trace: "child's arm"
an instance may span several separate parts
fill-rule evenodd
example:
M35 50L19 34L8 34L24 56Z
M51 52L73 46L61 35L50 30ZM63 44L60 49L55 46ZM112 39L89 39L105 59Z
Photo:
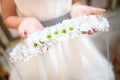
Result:
M14 4L14 0L2 0L1 2L2 12L2 16L5 23L8 27L12 28L17 29L20 23L22 22L23 18L22 17L18 17L16 11L16 5Z
M81 3L83 1L79 0L74 0L72 1L73 5L75 3Z
M32 17L21 17L17 16L16 7L15 2L14 4L14 0L2 0L2 13L3 19L5 23L8 27L13 28L18 30L18 34L21 38L25 38L30 34L37 31L38 30L43 29L43 26L42 25L36 18Z

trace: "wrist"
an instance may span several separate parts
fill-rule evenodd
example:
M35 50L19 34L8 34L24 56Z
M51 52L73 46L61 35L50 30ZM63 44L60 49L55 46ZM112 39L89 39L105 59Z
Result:
M82 5L82 3L80 2L77 2L73 3L73 5Z
M82 5L82 2L78 0L73 0L73 5L76 4Z
M35 21L33 20L38 20L34 17L22 17L21 16L20 21L18 28L22 23L30 23Z

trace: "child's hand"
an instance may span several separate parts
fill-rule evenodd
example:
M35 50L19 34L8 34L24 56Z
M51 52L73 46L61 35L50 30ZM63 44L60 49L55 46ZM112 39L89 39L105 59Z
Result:
M85 15L96 14L105 13L106 10L105 9L97 8L89 6L84 5L77 3L76 3L72 5L70 12L70 17L72 18L79 17L81 15Z
M21 23L18 28L18 34L23 40L25 38L32 33L36 32L38 30L44 29L43 28L42 24L35 18L33 17L28 17L24 19Z
M77 3L73 4L73 6L71 8L70 13L70 17L73 18L81 16L79 15L84 15L97 14L104 13L105 11L105 9L98 8L87 6ZM84 30L83 34L92 34L98 31L98 29L91 29L93 30L85 31Z

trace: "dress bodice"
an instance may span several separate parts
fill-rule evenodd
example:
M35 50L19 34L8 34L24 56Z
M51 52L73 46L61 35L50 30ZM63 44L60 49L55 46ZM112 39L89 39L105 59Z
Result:
M68 12L69 12L69 10L72 4L72 0L14 0L15 4L16 4L18 13L22 16L33 16L39 19L40 20L46 20L51 18L55 18L56 17L64 14Z

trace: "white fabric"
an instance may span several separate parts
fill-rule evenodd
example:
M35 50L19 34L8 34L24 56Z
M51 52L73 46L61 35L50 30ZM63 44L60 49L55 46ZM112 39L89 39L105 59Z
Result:
M111 65L108 62L97 50L89 39L83 35L78 40L78 38L70 40L67 42L60 42L52 46L49 50L47 54L39 54L38 56L34 56L30 58L31 59L26 62L22 61L18 61L14 63L14 68L11 74L10 80L114 80L114 76L113 74ZM15 0L15 2L17 5L19 12L24 16L34 16L41 20L42 18L43 20L48 19L63 14L68 10L70 9L66 9L71 7L66 7L64 6L68 6L71 4L71 0L68 1L64 0L33 0ZM43 8L42 5L46 7ZM47 9L49 9L48 13L47 11ZM47 14L45 15L41 15L43 14ZM40 7L40 9L37 8ZM21 79L19 78L20 76L21 78ZM42 10L43 12L41 13Z
M105 59L96 49L92 44L90 40L87 38L83 36L82 36L78 39L73 39L67 42L61 42L54 45L50 48L48 53L46 54L40 54L37 56L33 56L30 60L26 62L22 61L17 61L19 62L14 63L19 71L18 71L21 75L19 76L22 76L22 80L114 80L114 76L112 72L112 68L111 66ZM10 80L19 80L19 77L14 76L14 73ZM18 75L17 73L16 75Z
M16 4L18 12L21 16L33 16L39 19L40 20L45 20L50 19L56 17L57 17L66 13L69 12L70 6L71 8L72 0L14 0L14 1Z

